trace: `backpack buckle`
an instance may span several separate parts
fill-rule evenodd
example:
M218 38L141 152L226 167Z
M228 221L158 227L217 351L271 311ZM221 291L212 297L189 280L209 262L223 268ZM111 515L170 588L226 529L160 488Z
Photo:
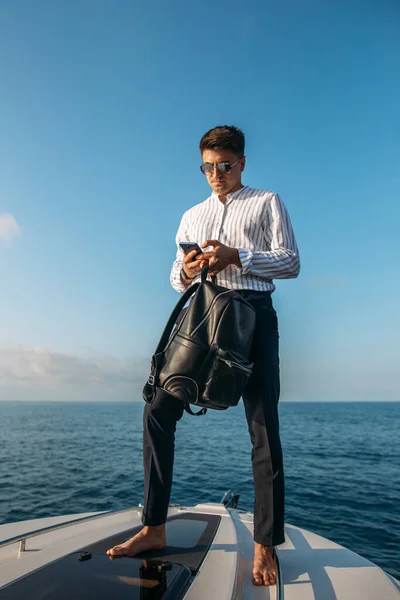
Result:
M155 376L153 375L149 375L148 379L148 383L150 386L154 386L155 384Z

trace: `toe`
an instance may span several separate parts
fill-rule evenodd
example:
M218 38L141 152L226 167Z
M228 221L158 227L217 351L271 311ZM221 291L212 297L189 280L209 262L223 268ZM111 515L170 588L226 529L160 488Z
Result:
M263 584L263 574L261 570L258 567L253 569L253 584L255 585L262 586Z
M264 584L265 586L269 586L272 585L273 581L273 580L270 574L269 573L265 573L267 574L264 574Z
M108 555L115 556L122 554L122 548L118 546L117 546L108 550L107 553Z
M265 585L272 585L276 584L276 576L274 572L267 572L264 577Z

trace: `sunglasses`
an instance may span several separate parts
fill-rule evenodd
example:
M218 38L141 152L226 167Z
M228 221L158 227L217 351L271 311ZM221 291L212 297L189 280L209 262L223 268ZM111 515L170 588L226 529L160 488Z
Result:
M204 174L208 174L213 173L215 166L220 173L229 173L236 164L240 162L241 158L239 158L236 162L232 164L227 161L223 161L215 163L211 163L207 162L202 164L200 167L201 172Z

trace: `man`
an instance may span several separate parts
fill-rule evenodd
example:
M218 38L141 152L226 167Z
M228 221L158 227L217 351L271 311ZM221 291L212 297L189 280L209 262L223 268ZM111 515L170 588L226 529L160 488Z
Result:
M212 189L212 195L206 200L187 211L183 216L176 238L178 249L171 273L171 284L178 292L182 292L197 279L205 262L209 263L209 276L216 276L217 284L237 291L252 304L256 311L256 326L252 349L253 371L243 396L249 431L253 447L252 460L255 490L254 523L254 557L253 582L257 585L270 585L276 582L276 570L273 547L284 542L284 477L277 405L280 391L277 317L270 297L275 288L271 280L297 277L300 267L298 251L288 214L279 196L274 193L250 188L242 184L241 175L245 167L244 145L245 141L243 133L235 127L222 126L212 129L201 138L200 147L203 162L201 169ZM145 503L143 513L143 528L140 533L123 544L108 550L109 555L133 555L145 550L162 548L166 545L165 527L171 488L176 424L183 414L183 403L159 389L153 402L144 407L144 421ZM197 242L205 251L197 255L195 250L184 256L179 247L181 241Z

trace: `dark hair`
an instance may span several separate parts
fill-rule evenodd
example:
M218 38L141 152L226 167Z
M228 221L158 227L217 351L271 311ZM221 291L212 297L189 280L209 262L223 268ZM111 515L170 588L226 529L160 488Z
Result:
M234 126L228 126L218 126L210 130L204 134L200 141L200 150L201 154L206 150L230 150L239 157L244 156L245 142L245 137L242 131L238 128Z

